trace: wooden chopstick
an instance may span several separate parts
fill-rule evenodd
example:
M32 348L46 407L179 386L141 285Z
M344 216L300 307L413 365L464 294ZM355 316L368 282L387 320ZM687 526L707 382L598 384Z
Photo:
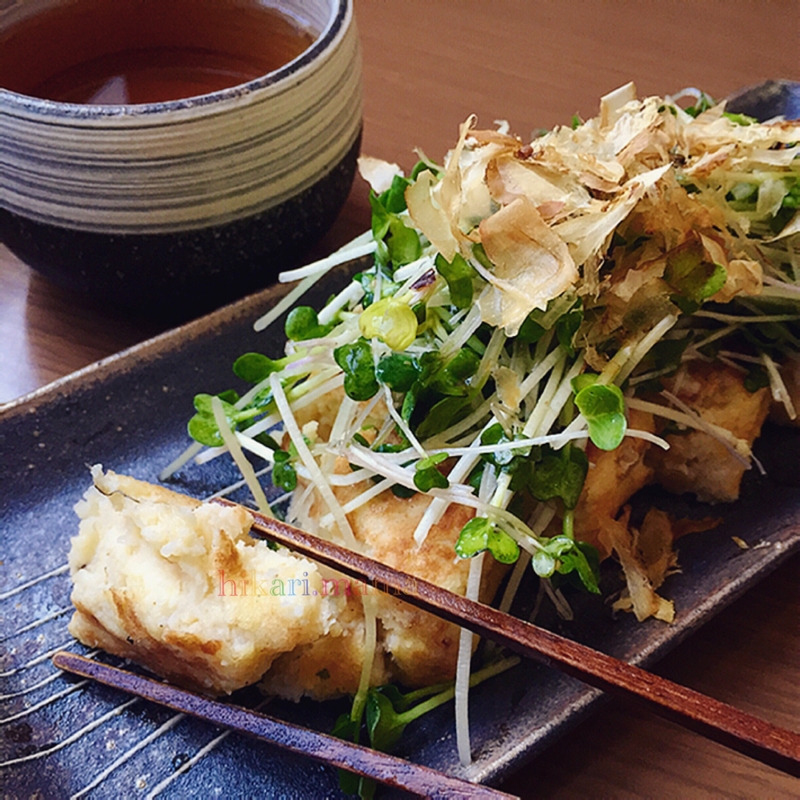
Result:
M520 654L541 661L602 690L636 698L660 715L724 745L782 771L800 777L800 735L751 715L727 704L519 619L392 568L375 560L304 532L285 523L248 509L255 519L251 535L273 541L376 588L402 597L404 601L492 640ZM229 506L236 505L222 498L212 501Z
M125 670L109 666L70 652L60 651L53 656L53 663L58 668L136 695L173 709L263 740L278 747L375 780L381 783L424 797L445 799L506 800L515 796L478 784L474 784L375 750L270 717L254 711L211 699Z

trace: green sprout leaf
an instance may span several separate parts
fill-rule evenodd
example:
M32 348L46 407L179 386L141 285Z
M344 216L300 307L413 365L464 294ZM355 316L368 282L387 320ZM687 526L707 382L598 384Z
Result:
M285 325L285 333L288 339L295 341L302 341L326 336L333 329L333 324L325 325L319 324L317 312L312 308L307 306L298 306L291 311L287 318Z
M420 257L422 250L419 234L412 228L407 227L397 213L405 209L404 189L409 183L406 179L395 177L392 186L379 197L371 190L369 197L372 213L371 225L373 236L378 246L376 253L377 264L400 266L414 261Z
M574 572L578 577L581 585L589 591L596 594L600 593L599 584L599 557L595 548L585 543L576 541L566 536L558 536L548 540L541 540L543 549L536 551L532 558L532 566L537 575L543 578L550 578L556 573L567 575Z
M575 336L583 320L584 315L582 309L578 307L561 316L558 320L555 327L557 339L571 357L575 355L575 350L573 342Z
M391 186L380 195L378 199L383 208L391 214L398 214L407 209L405 197L405 191L408 186L411 185L411 181L399 175L394 175Z
M700 96L694 105L685 109L686 113L695 118L705 111L712 107L716 104L712 97L703 92L701 92Z
M535 344L546 333L546 329L529 314L520 326L516 339L524 344Z
M588 430L591 441L601 450L613 450L621 443L627 429L624 398L620 389L614 385L595 384L580 389L575 398L575 404L588 423Z
M440 453L420 460L415 467L414 485L422 492L426 492L433 488L440 488L445 489L449 487L449 479L438 470L437 466L447 459L447 453Z
M668 284L685 298L695 303L701 303L716 293L724 285L727 278L727 271L722 265L704 261L704 252L699 242L690 241L672 251L667 257L667 265L664 277Z
M481 434L481 446L487 446L492 445L505 444L511 441L500 423L494 423ZM482 459L492 464L497 467L504 467L512 462L514 455L511 449L504 449L493 452L483 454Z
M362 338L354 343L344 345L334 350L334 358L336 362L345 373L344 388L347 395L352 399L358 401L368 400L378 392L379 386L375 373L372 351L369 342Z
M748 126L759 123L757 119L742 113L724 112L722 116L730 120L740 126Z
M420 258L422 250L419 234L413 229L406 226L401 219L394 217L390 222L388 236L385 240L387 244L390 258L392 263L395 267L410 263Z
M371 747L385 751L393 748L409 724L454 698L454 681L422 687L404 694L394 685L390 684L369 689L365 705L366 728ZM473 687L519 664L519 657L511 657L490 663L470 676L469 686ZM374 783L340 770L340 786L347 794L357 794L362 798L371 798L374 792ZM343 714L337 719L332 735L358 743L361 726L359 722L354 721L354 717L361 719L352 710L350 714Z
M436 269L445 279L448 285L452 304L460 309L470 308L473 298L473 279L477 274L474 268L459 254L455 255L452 262L448 262L442 255L438 254L435 261Z
M442 394L453 396L462 396L468 393L469 389L466 381L476 373L480 365L480 357L470 348L464 347L440 369L436 370L426 383L429 388Z
M401 716L397 714L389 697L380 692L370 691L366 705L366 717L367 729L372 747L385 752L390 750L401 737L408 723L403 720Z
M543 578L549 578L555 573L556 567L556 559L548 553L543 551L537 550L532 557L531 564L534 571L537 575Z
M385 270L377 266L374 270L358 273L354 276L353 280L361 286L364 291L364 296L362 302L364 308L373 304L375 300L394 295L399 287L397 283L393 282ZM379 274L380 276L381 297L375 298L374 291Z
M389 230L390 223L393 216L385 207L374 191L370 191L369 198L372 213L371 220L371 227L374 239L377 241L383 240Z
M759 365L755 365L748 373L744 380L744 386L747 391L752 394L762 388L768 387L770 384L769 376L765 368Z
M561 555L558 570L559 574L567 575L573 572L577 574L582 585L590 592L594 594L600 594L599 579L599 567L600 563L598 551L590 543L574 542L574 547Z
M547 501L557 497L562 499L567 509L575 509L588 472L588 458L582 450L572 447L568 451L566 447L558 454L547 448L543 454L541 459L531 470L527 482L531 495L541 501Z
M586 372L588 373L582 373L571 379L571 386L574 393L577 394L583 389L596 383L599 376L598 374Z
M285 367L288 359L273 360L259 353L252 352L241 355L233 364L233 371L238 377L247 382L253 384L259 383L265 379L274 372L279 371Z
M485 251L484 246L480 243L473 244L472 253L474 258L487 270L494 271L495 268Z
M197 394L194 399L194 405L197 413L190 419L187 427L189 435L196 441L206 446L217 447L224 443L215 420L211 406L212 395L206 394ZM240 418L240 411L233 405L220 397L224 414L230 427L234 430Z
M455 551L459 558L471 558L487 549L498 562L508 564L515 563L519 557L519 547L516 541L506 533L496 528L494 524L484 517L475 517L462 528L455 546Z
M416 433L419 438L426 439L442 431L465 418L472 409L472 400L468 397L446 397L433 405L417 428ZM414 407L411 401L415 401L412 390L406 396L403 409L403 418L409 420ZM406 417L406 400L409 406L408 415Z
M408 392L419 377L421 371L418 362L410 356L398 353L393 353L380 359L376 368L376 378L381 382L389 386L393 391L403 393Z
M295 468L290 462L290 454L282 450L277 450L274 454L274 461L272 473L272 481L275 486L282 489L287 492L294 491L297 485L297 474Z

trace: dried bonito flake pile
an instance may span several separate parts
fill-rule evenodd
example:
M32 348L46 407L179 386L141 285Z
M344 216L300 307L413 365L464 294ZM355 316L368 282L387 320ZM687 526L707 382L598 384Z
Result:
M598 117L555 129L526 144L506 130L476 130L474 118L465 122L442 167L423 158L407 179L394 164L362 157L361 172L372 185L373 230L330 259L289 275L312 283L333 264L372 250L376 262L320 310L296 307L286 323L287 355L279 362L249 353L233 369L257 385L226 418L252 413L252 397L261 395L267 423L233 423L244 446L271 423L283 424L288 436L271 451L260 449L295 493L290 516L301 526L348 541L364 541L353 516L381 497L417 492L432 497L412 536L418 548L452 503L472 509L474 516L454 537L456 555L465 559L487 550L502 563L531 564L542 578L575 573L584 587L595 592L597 558L617 552L629 586L617 606L670 621L675 609L655 592L676 562L670 543L677 532L702 527L651 516L635 529L628 524L625 503L638 488L653 481L711 502L736 499L743 472L751 466L750 449L772 404L789 422L796 419L800 166L798 121L761 123L712 104L701 93L687 110L671 98L638 99L631 83L603 98ZM211 445L220 437L202 398L193 422L195 438Z

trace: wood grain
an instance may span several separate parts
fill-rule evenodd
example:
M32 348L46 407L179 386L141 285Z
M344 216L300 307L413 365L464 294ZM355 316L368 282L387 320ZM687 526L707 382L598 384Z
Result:
M136 695L169 708L262 740L289 752L304 755L327 764L408 792L420 797L449 800L512 800L509 795L485 786L479 786L330 735L296 725L226 702L214 700L132 672L100 663L92 659L65 651L59 651L52 658L55 667Z
M594 114L599 95L632 78L642 93L668 93L693 84L717 97L768 78L800 78L800 5L794 0L683 0L529 0L355 0L364 56L365 104L364 152L411 166L416 145L436 160L454 143L458 124L471 112L485 125L504 117L520 135L570 119L573 113ZM508 791L544 797L797 797L797 782L661 720L614 702L530 765L508 784ZM795 558L676 650L663 664L663 674L795 730L800 719L800 559ZM0 245L0 402L9 400L157 332L158 324L123 318L48 285ZM364 229L368 223L366 189L357 184L337 224L315 251L322 254Z
M393 568L371 558L310 534L270 516L251 510L254 520L250 535L278 544L368 585L374 586L438 617L461 626L518 654L538 660L596 688L634 700L682 726L800 779L800 734L781 728L730 705L532 624ZM215 498L212 502L236 509L236 504L223 498Z

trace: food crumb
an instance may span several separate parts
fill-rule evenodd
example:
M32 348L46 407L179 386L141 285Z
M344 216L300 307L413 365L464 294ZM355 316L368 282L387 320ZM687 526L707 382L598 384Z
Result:
M733 541L740 549L745 550L749 549L750 546L744 540L736 536L731 537Z

